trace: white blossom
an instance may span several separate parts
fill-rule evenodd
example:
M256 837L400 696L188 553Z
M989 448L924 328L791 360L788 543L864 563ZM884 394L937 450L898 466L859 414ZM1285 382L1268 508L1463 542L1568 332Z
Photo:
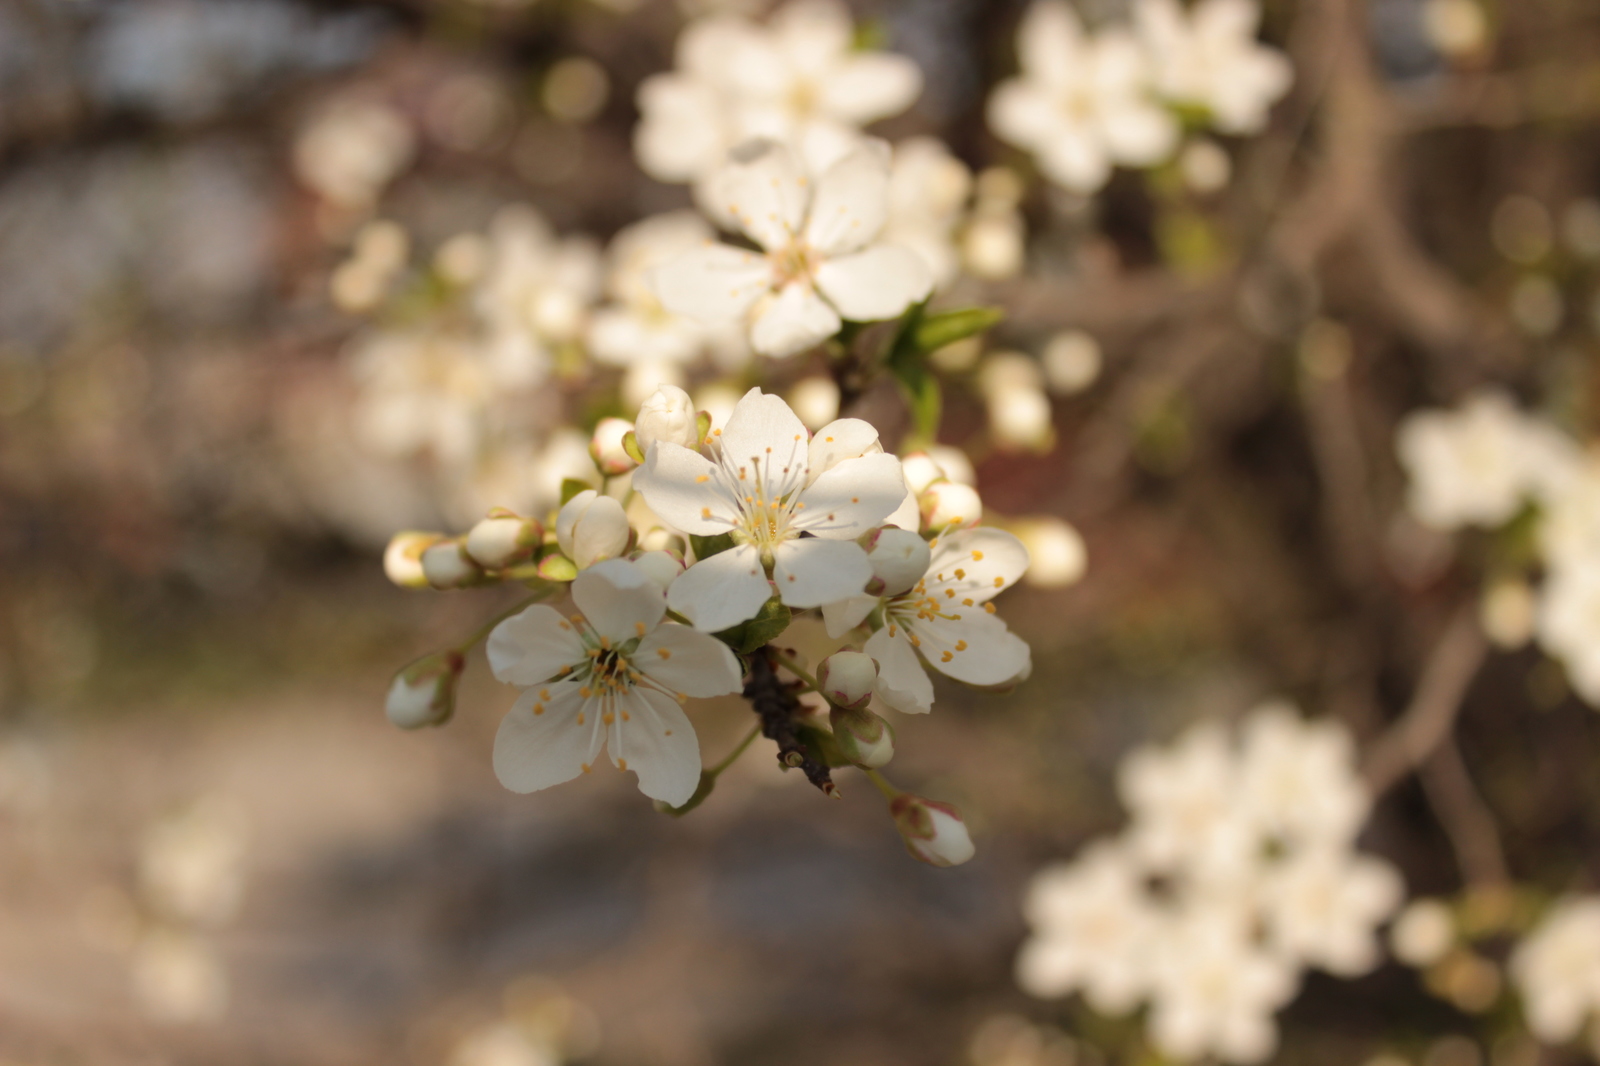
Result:
M1033 153L1046 176L1077 193L1092 193L1105 184L1114 165L1149 166L1163 161L1177 146L1178 123L1152 97L1150 61L1131 32L1113 27L1090 37L1066 0L1035 0L1025 15L1017 35L1021 76L1000 83L989 102L988 122L998 136Z
M1456 942L1457 934L1455 920L1449 907L1439 899L1418 899L1406 906L1393 923L1390 933L1391 947L1396 958L1409 965L1417 967L1430 966L1444 958Z
M658 440L688 448L695 448L699 442L698 416L693 401L684 390L676 386L662 386L642 404L635 425L636 440L641 453L648 457L652 445Z
M475 307L486 328L486 350L501 376L526 385L536 384L546 376L556 348L581 339L591 307L601 292L601 255L593 239L583 236L558 239L544 218L532 208L520 205L502 209L490 225L487 267L474 292Z
M1292 69L1284 54L1255 40L1261 16L1258 0L1201 0L1186 12L1176 0L1136 0L1134 10L1137 29L1149 54L1158 92L1173 103L1204 108L1217 130L1231 134L1257 133L1265 126L1271 106L1286 92L1292 80Z
M1518 944L1510 959L1510 972L1521 993L1529 1028L1543 1041L1557 1043L1574 1039L1588 1021L1600 1013L1600 897L1585 896L1560 900L1533 931Z
M867 321L894 317L929 293L933 281L924 261L912 250L878 240L887 216L889 167L886 147L880 142L864 143L813 180L807 178L791 151L773 141L753 141L742 145L715 180L714 197L742 232L760 247L760 253L712 242L655 270L654 283L665 308L708 323L745 322L753 350L774 357L801 352L836 334L845 319Z
M935 288L942 288L953 281L960 268L960 256L955 237L974 183L971 171L937 138L924 136L911 138L894 145L890 175L888 216L883 233L885 241L913 249L928 266Z
M710 537L731 533L735 546L697 562L671 585L671 606L704 631L719 631L753 617L775 590L790 607L811 607L860 594L872 575L866 552L853 540L880 523L903 499L904 485L898 458L885 454L862 454L864 447L848 446L851 457L833 461L846 439L869 435L875 445L877 433L860 420L843 420L823 429L808 443L806 429L781 398L753 389L740 400L724 428L712 431L717 453L714 461L682 445L657 439L633 483L661 519L690 535Z
M1405 893L1397 872L1387 862L1332 847L1314 847L1294 852L1263 876L1260 897L1273 947L1285 954L1339 976L1358 976L1374 969L1381 956L1375 928L1395 911Z
M1569 680L1579 696L1593 706L1600 707L1600 556L1559 565L1547 575L1540 599L1536 621L1536 634L1541 647L1562 662Z
M593 768L603 744L616 767L636 773L642 793L672 805L685 803L698 785L701 765L696 733L679 705L686 699L739 692L742 672L728 646L688 627L663 622L667 594L655 580L631 562L615 558L587 569L572 582L572 598L581 614L566 618L549 605L537 604L496 626L488 641L488 658L498 680L526 689L503 721L495 742L494 763L499 780L513 791L530 792L569 780Z
M641 363L683 364L700 355L708 342L708 327L690 318L665 310L648 279L651 271L712 237L712 229L697 212L680 211L650 217L619 231L608 247L606 289L610 301L592 315L587 334L588 349L597 361L618 366L631 366Z
M594 490L584 490L574 495L559 511L556 523L557 540L562 552L582 569L590 567L601 561L618 557L627 550L632 529L623 507L615 498L601 495Z

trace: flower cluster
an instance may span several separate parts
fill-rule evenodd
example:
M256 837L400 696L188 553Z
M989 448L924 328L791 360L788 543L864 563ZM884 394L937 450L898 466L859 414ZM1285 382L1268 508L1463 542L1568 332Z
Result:
M1471 397L1454 411L1428 410L1411 414L1399 429L1398 452L1410 479L1409 509L1421 524L1445 532L1474 527L1498 532L1495 576L1484 598L1484 628L1499 644L1515 647L1535 636L1542 648L1563 663L1572 686L1587 703L1600 707L1600 469L1576 441L1539 417L1523 413L1505 393L1487 390ZM1536 593L1528 581L1535 571L1543 576Z
M1511 972L1522 994L1528 1025L1537 1038L1552 1043L1563 1043L1577 1037L1586 1025L1600 1026L1600 897L1588 896L1560 900L1538 925L1516 948L1509 963Z
M998 85L989 101L988 122L999 137L1033 153L1043 174L1071 191L1087 195L1103 187L1115 165L1148 168L1169 160L1179 145L1185 115L1201 118L1223 133L1255 133L1264 126L1270 106L1288 89L1291 73L1286 57L1255 40L1260 11L1250 0L1204 0L1188 12L1175 0L1137 0L1132 26L1115 25L1090 34L1065 0L1037 0L1028 10L1018 31L1019 75Z
M1273 1014L1295 996L1302 967L1314 966L1343 977L1365 973L1379 961L1374 929L1395 909L1403 893L1398 875L1386 862L1353 850L1371 802L1355 770L1349 735L1332 722L1303 722L1289 706L1269 703L1248 716L1236 745L1213 723L1195 727L1167 750L1143 749L1125 761L1118 784L1134 821L1120 837L1094 843L1075 862L1045 869L1032 882L1024 910L1034 931L1017 960L1017 980L1027 992L1048 998L1078 991L1098 1011L1120 1015L1148 1000L1150 1037L1163 1054L1185 1060L1211 1055L1230 1062L1257 1062L1271 1054L1276 1042Z

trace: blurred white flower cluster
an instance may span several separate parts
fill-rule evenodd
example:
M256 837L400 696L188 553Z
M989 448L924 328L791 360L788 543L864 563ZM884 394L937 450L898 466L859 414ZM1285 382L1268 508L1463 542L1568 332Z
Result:
M1122 766L1118 787L1133 821L1119 837L1094 843L1075 861L1041 870L1030 887L1024 910L1033 932L1017 960L1017 978L1024 990L1044 998L1080 992L1095 1010L1120 1015L1147 1001L1149 1037L1162 1054L1185 1061L1209 1056L1240 1064L1264 1060L1276 1046L1275 1012L1294 998L1305 966L1348 977L1366 973L1380 960L1375 932L1404 896L1401 881L1389 863L1353 850L1371 803L1356 770L1350 736L1335 722L1304 722L1290 706L1275 703L1256 708L1242 725L1237 743L1214 722L1196 726L1168 748L1136 751Z
M1600 708L1600 463L1578 442L1541 417L1522 412L1506 393L1489 389L1473 395L1454 410L1425 410L1410 415L1399 429L1398 452L1410 480L1409 509L1421 524L1446 532L1472 527L1499 532L1502 548L1484 600L1484 629L1501 646L1516 647L1535 637L1544 650L1561 661L1578 696ZM1541 579L1535 591L1529 582L1536 574Z
M1020 74L996 87L988 106L989 125L1000 138L1032 153L1041 171L1051 180L1076 193L1088 195L1103 187L1116 165L1147 169L1170 160L1179 146L1186 117L1228 134L1251 134L1264 128L1270 106L1288 90L1292 75L1286 56L1255 41L1261 10L1254 0L1202 0L1188 11L1175 0L1135 0L1132 25L1111 25L1090 34L1066 0L1037 0L1029 8L1017 33Z
M1590 895L1559 900L1539 924L1516 948L1511 958L1510 971L1522 993L1527 1024L1537 1038L1554 1045L1571 1041L1588 1027L1594 1047L1600 1047L1600 897Z

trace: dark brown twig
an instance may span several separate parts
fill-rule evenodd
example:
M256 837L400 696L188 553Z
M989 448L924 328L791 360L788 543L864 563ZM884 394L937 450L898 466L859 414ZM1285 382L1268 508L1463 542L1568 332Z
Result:
M742 693L759 717L763 735L777 744L779 765L801 770L810 782L826 795L833 796L838 793L829 768L811 755L801 737L796 718L801 705L795 687L778 678L769 651L764 647L752 655L750 673Z

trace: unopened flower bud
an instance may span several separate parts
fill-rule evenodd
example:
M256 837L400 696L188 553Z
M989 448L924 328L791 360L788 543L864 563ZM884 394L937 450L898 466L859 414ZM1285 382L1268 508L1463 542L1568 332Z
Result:
M603 418L597 425L591 438L589 449L591 455L601 472L611 477L633 470L637 463L624 446L624 437L635 429L627 420L612 418Z
M477 583L483 576L483 571L467 553L462 539L440 540L422 552L421 562L427 584L434 588L443 590L463 588Z
M868 655L858 651L844 650L829 655L819 666L817 673L818 684L823 694L834 704L848 708L864 707L873 693L878 673L877 663Z
M1027 549L1029 564L1023 579L1031 585L1047 588L1065 587L1081 579L1087 567L1087 552L1082 537L1072 526L1059 518L1041 517L1017 521L1010 528Z
M544 529L536 519L525 518L503 509L496 509L474 526L467 535L465 546L468 555L482 567L492 570L502 569L530 559L543 541Z
M628 548L632 529L621 504L610 496L601 496L593 489L577 493L558 513L556 533L561 551L582 570L602 560L621 556Z
M663 385L641 405L634 429L639 450L648 458L652 444L659 440L693 449L701 439L695 406L688 393L675 385Z
M908 454L902 459L902 467L907 483L913 492L920 494L935 482L946 478L945 472L928 453L919 451Z
M921 493L919 501L924 525L935 530L940 530L950 525L965 526L975 524L981 519L983 509L981 500L974 488L949 481L938 481L929 486Z
M443 724L453 714L456 684L464 667L464 658L458 651L429 654L404 668L394 678L386 700L386 713L391 723L400 728L411 729Z
M897 596L913 588L926 574L931 559L931 550L928 542L915 532L886 525L868 536L872 539L867 544L869 561L874 575L866 587L866 593L875 596Z
M412 531L404 531L394 535L387 546L384 557L384 568L386 575L394 584L408 588L428 588L429 583L423 569L421 558L424 551L445 539L441 534Z
M863 707L851 709L835 706L830 709L830 720L836 745L847 759L858 766L873 769L886 765L894 755L894 742L892 730L880 716Z
M991 433L1001 449L1014 450L1023 449L1043 452L1049 450L1054 440L1051 405L1047 396L1038 387L1005 387L989 394L987 406Z
M654 581L665 589L683 572L685 568L682 558L675 553L664 550L638 552L631 560Z
M958 865L967 861L975 854L975 848L964 822L954 807L908 793L899 793L889 804L890 813L911 854L916 858L931 865L943 867Z

